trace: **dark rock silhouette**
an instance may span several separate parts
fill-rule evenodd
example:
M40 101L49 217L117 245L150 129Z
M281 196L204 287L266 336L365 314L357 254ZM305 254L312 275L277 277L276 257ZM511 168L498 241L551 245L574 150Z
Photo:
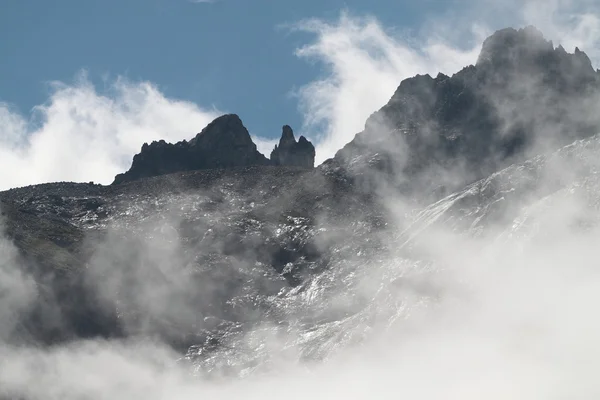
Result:
M315 149L311 142L308 141L304 136L300 136L299 140L296 141L292 128L286 124L283 128L282 135L278 145L277 144L271 153L270 158L271 162L275 165L290 166L295 166L309 168L314 168Z
M140 153L134 156L132 165L129 171L116 176L113 185L148 177L193 170L268 165L269 161L257 149L251 138L249 133L238 116L234 114L227 114L217 118L189 141L183 141L173 144L167 143L163 140L143 145Z
M600 114L592 110L600 95L600 73L594 70L588 56L577 48L573 54L568 54L562 46L555 48L534 26L518 30L510 28L498 31L485 40L476 65L468 66L451 77L441 74L434 78L428 75L420 75L403 81L387 104L368 119L363 131L326 163L340 166L360 176L370 176L373 171L386 171L396 183L407 190L430 188L447 185L457 187L465 182L455 182L455 174L446 174L447 170L457 172L468 181L472 181L522 158L529 151L541 143L550 148L596 133L600 127ZM445 180L446 175L454 175L452 181Z

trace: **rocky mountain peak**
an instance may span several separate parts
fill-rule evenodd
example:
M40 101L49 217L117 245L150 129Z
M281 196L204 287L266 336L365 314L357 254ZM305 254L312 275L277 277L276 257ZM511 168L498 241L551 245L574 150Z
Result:
M545 39L542 33L536 28L532 26L521 29L508 28L497 31L485 40L476 65L480 66L487 63L498 65L518 64L523 61L536 57L540 54L550 52L554 50L552 42Z
M217 118L208 125L190 141L182 141L175 144L168 143L163 140L143 145L140 153L134 156L130 170L115 177L114 184L121 183L148 177L193 170L263 165L268 165L269 161L257 149L248 131L238 116L234 114L227 114Z
M286 124L282 129L282 135L279 142L272 151L270 157L271 162L275 165L290 166L296 166L308 168L313 168L315 156L315 149L311 142L307 140L304 136L300 136L299 140L296 141L292 128Z
M252 140L250 135L239 116L235 114L226 114L217 118L210 123L199 133L195 137L189 141L190 146L198 149L215 146L228 148L242 146L251 149L256 147Z
M88 364L97 354L139 371L154 371L159 362L190 374L151 375L187 384L189 376L209 380L262 379L273 371L273 361L290 358L292 369L343 355L339 351L383 337L379 327L397 326L412 314L429 318L431 307L443 308L449 245L460 244L455 262L487 262L484 272L518 284L492 293L492 308L478 310L467 319L491 312L514 311L515 307L498 308L497 295L523 291L521 267L553 284L566 275L589 279L595 263L600 179L596 161L600 153L600 135L572 142L600 131L600 75L589 74L588 57L578 49L571 55L562 46L552 49L532 29L526 31L506 30L487 40L481 62L451 75L422 75L403 81L388 104L368 119L364 131L322 167L313 169L315 146L286 125L269 161L260 154L239 117L233 113L217 118L191 140L170 144L162 140L144 144L129 170L114 180L130 184L108 186L62 182L32 186L0 192L3 255L0 284L4 308L0 310L0 398L41 398L47 381L55 393L72 393L73 379L56 379ZM563 304L565 295L586 287L594 294L600 282L569 280L569 285L541 305ZM586 294L567 308L585 307L580 327L566 320L574 330L590 328L588 316L596 310ZM147 386L126 385L126 391L101 391L107 399L147 395ZM540 137L545 145L557 140L570 144L557 151L542 153L534 142ZM573 362L567 358L565 373L580 360L577 346ZM200 171L150 179L140 178L192 170ZM572 269L572 252L584 267ZM295 165L307 168L275 168L262 165ZM544 311L532 326L549 321ZM48 367L58 360L61 364L58 375ZM514 261L507 276L496 274ZM479 289L489 289L494 282L488 279ZM268 346L275 336L283 346ZM525 163L511 164L521 156L529 159ZM529 295L534 301L549 291ZM88 375L99 371L92 362ZM519 48L539 49L520 54ZM20 372L11 379L12 365ZM554 342L546 343L551 357ZM79 394L88 387L75 385ZM540 269L530 267L534 258Z
M402 180L412 186L426 186L443 185L444 172L459 168L466 181L473 181L518 159L542 142L553 147L600 131L600 117L590 107L600 96L600 75L593 68L589 57L577 47L573 53L569 53L561 46L556 47L533 26L520 29L509 28L498 31L485 40L476 64L466 67L450 77L440 74L433 78L429 75L419 75L402 81L389 102L367 120L364 130L336 154L334 161L361 176L373 169L388 171L394 180ZM455 186L465 182L450 182Z
M225 114L215 119L193 138L188 141L182 141L174 144L168 143L163 140L144 143L140 153L135 155L130 170L116 176L113 185L149 177L187 171L207 169L274 165L279 166L296 166L308 168L314 168L315 148L303 135L296 141L292 128L288 125L283 126L281 138L272 153L270 160L260 153L239 116L235 114Z
M561 44L555 48L551 40L546 40L542 32L532 26L517 30L510 27L496 32L484 41L481 52L476 64L478 68L499 70L504 69L508 71L517 70L522 71L526 69L536 70L542 73L551 70L577 76L581 75L590 76L594 74L594 70L591 61L588 56L577 47L573 54L568 53Z

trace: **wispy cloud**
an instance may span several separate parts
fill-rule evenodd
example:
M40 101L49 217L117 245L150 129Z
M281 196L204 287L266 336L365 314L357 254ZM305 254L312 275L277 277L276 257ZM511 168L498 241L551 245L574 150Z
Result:
M344 12L337 22L328 22L316 19L305 20L296 25L295 29L315 34L316 38L313 42L298 49L295 54L302 59L320 62L324 65L327 73L324 79L314 81L304 86L297 92L301 111L304 115L305 131L311 132L312 139L317 142L317 162L321 162L330 157L353 138L355 134L362 130L369 115L384 105L391 97L401 80L417 74L445 72L452 73L475 61L484 33L476 29L470 34L478 36L477 44L468 48L453 45L433 36L418 40L414 38L393 36L374 18L354 17Z
M52 83L53 91L46 104L35 107L34 118L42 122L35 127L30 119L11 109L8 105L0 103L0 157L7 168L0 169L0 189L52 181L92 181L108 184L117 173L129 168L133 155L140 151L142 143L163 139L173 142L191 138L220 113L216 110L203 109L192 103L166 98L155 85L148 82L131 82L120 77L111 83L108 93L101 94L83 73L75 82L70 84L59 82Z
M295 93L298 97L300 110L304 116L304 132L317 143L316 162L321 162L330 157L363 129L365 120L388 101L402 80L415 75L428 73L434 76L439 72L451 74L476 61L482 41L497 28L512 26L518 27L533 24L557 44L561 43L571 53L576 46L585 51L596 64L600 61L599 45L600 41L600 5L590 0L529 0L525 2L512 0L486 0L471 2L462 15L432 15L422 27L408 34L398 35L388 30L375 18L343 13L337 21L310 19L300 22L291 28L315 35L313 41L297 49L296 54L299 58L321 64L325 72L324 78L308 83Z

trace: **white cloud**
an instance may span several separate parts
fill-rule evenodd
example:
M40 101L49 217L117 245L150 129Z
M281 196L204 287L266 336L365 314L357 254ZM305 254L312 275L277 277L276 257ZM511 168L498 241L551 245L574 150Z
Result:
M179 356L160 344L111 341L84 342L48 348L0 346L0 394L7 398L88 399L132 398L157 399L282 399L330 398L343 399L393 399L405 397L413 399L511 399L596 398L599 391L596 372L600 366L600 348L597 343L600 326L595 316L600 281L595 246L600 234L599 227L579 229L573 225L582 214L597 222L599 216L595 206L598 194L594 186L589 193L577 193L583 186L575 179L562 191L548 197L544 190L536 194L514 222L489 228L491 236L457 234L450 225L442 224L419 231L410 255L420 255L440 267L432 270L416 265L423 282L438 300L420 308L405 304L407 318L402 317L387 326L386 332L372 332L371 340L346 349L322 363L300 365L286 361L268 373L239 380L223 378L211 381L192 376L173 361ZM383 250L374 260L361 266L357 279L364 279L374 307L393 307L387 295L381 297L373 294L389 286L399 293L411 291L410 274L401 250L389 259ZM585 159L594 166L594 150L589 154L580 154L581 158L567 156L568 167ZM567 166L558 162L546 171L552 182ZM397 274L377 274L387 262ZM390 277L407 278L404 285L392 284ZM598 183L597 174L591 173L580 178ZM432 209L446 208L443 202ZM371 286L370 278L378 284Z
M275 145L279 142L279 138L275 139L270 139L253 135L251 135L253 142L257 145L257 150L268 158Z
M330 157L353 138L355 134L362 130L369 115L384 105L390 98L402 80L415 75L429 73L435 76L439 71L450 74L475 61L480 45L465 50L432 38L421 39L391 35L376 19L353 17L344 12L338 21L331 23L315 19L304 21L296 25L297 29L316 34L316 41L297 50L296 54L302 58L322 62L328 70L328 75L301 88L299 92L300 106L305 118L305 131L314 132L311 136L317 143L317 162L321 162Z
M73 83L53 82L51 94L47 102L34 108L31 118L27 118L5 103L0 103L0 158L5 168L0 169L0 190L39 183L63 181L111 183L115 175L130 168L133 155L139 152L143 143L162 139L174 143L181 140L189 140L222 112L214 109L206 109L190 102L167 98L156 85L149 82L132 82L120 77L111 83L106 93L100 93L87 77L85 73L81 73ZM251 135L259 151L268 157L277 140Z
M203 109L190 102L168 99L150 82L133 83L121 78L112 83L107 94L100 94L83 73L74 84L68 84L57 82L53 84L53 91L47 103L34 108L34 117L40 120L39 126L32 127L33 123L4 104L0 104L0 158L6 168L0 169L0 189L52 181L93 181L101 183L110 183L116 174L129 168L133 155L140 151L142 143L162 139L173 142L191 138L218 115L218 111Z

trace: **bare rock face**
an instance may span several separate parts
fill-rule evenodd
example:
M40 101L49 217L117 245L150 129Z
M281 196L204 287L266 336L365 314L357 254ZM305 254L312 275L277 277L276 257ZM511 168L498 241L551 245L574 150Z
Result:
M143 145L140 153L134 156L132 165L129 171L116 176L113 185L148 177L193 170L269 165L269 160L258 151L247 130L238 116L234 114L228 114L217 118L193 138L189 141L183 141L173 144L167 143L163 140Z
M569 54L562 46L556 47L532 26L521 29L508 28L498 31L485 40L476 64L464 68L451 77L441 74L434 78L428 75L419 75L402 81L390 101L366 121L365 129L326 163L340 166L358 176L370 176L374 172L388 172L398 185L408 190L461 185L468 181L474 181L513 162L517 162L531 152L544 151L596 133L600 131L600 116L594 108L600 98L600 72L595 71L588 56L578 49ZM456 176L463 176L465 181L455 182Z
M299 140L296 141L292 128L286 124L283 128L282 135L278 145L277 144L271 153L270 158L271 162L275 165L290 166L295 166L309 168L314 168L315 149L311 142L308 141L304 136L300 136Z

